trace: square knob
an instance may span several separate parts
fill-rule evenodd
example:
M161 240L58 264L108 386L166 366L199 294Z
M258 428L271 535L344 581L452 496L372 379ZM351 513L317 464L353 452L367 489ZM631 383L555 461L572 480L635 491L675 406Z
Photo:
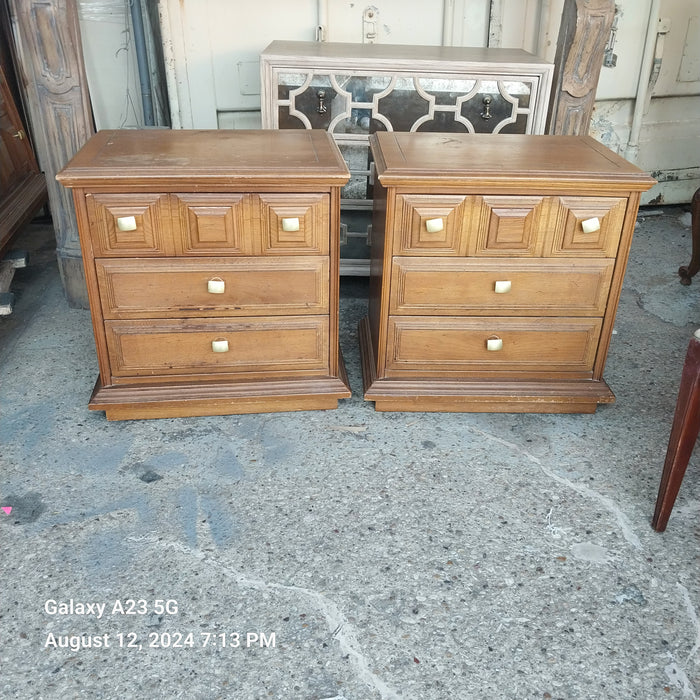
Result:
M430 233L435 233L444 230L444 223L443 218L433 218L425 221L426 230Z
M592 233L600 230L601 226L600 221L598 217L592 217L581 222L582 229L584 233Z
M288 218L282 218L282 227L283 231L288 232L294 232L300 230L300 221L298 217L292 217Z
M504 294L510 292L512 285L510 280L497 280L494 284L494 289L495 293L500 294Z
M223 294L225 291L225 281L219 278L216 278L208 280L207 285L207 289L209 293L216 294Z
M117 228L121 231L127 232L128 231L133 231L137 229L137 225L136 220L134 216L125 216L123 217L118 217L116 222L117 224Z
M497 337L487 338L487 350L493 352L502 350L503 346L503 340Z

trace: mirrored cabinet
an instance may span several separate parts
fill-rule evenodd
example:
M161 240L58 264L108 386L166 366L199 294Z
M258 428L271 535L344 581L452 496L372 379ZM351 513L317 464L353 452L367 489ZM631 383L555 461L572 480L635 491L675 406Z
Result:
M261 54L262 102L262 125L268 129L324 129L333 136L351 172L351 179L342 191L341 218L341 274L368 274L373 181L368 141L370 134L380 132L434 132L540 134L544 132L553 66L524 51L508 49L275 41Z

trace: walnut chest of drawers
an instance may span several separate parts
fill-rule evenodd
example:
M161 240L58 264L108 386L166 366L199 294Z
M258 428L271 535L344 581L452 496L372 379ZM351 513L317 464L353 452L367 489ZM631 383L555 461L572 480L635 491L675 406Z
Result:
M369 313L359 326L366 400L374 401L376 410L594 413L597 405L614 401L614 394L602 378L641 193L653 185L654 180L592 138L570 136L380 133L369 137L377 171L374 204Z
M350 174L333 140L325 131L223 131L122 130L98 132L56 178L73 189L99 364L99 378L88 407L105 411L108 419L146 418L333 408L350 393L338 344L339 196Z

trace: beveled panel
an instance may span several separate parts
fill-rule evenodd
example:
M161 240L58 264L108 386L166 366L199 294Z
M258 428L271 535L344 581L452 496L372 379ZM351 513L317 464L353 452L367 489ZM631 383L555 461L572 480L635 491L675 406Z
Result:
M182 252L186 254L208 254L225 252L229 254L244 254L252 252L245 249L244 234L245 227L244 212L244 194L228 194L190 193L175 195L177 214L180 224Z
M254 319L232 318L214 320L200 319L166 320L105 321L105 329L112 373L116 377L166 376L170 375L227 373L283 373L290 376L311 370L327 374L329 362L329 321L327 316L259 317ZM228 352L213 352L212 342L228 341Z
M329 259L322 256L287 256L289 257L243 258L152 259L96 260L96 267L104 316L108 319L239 316L288 314L307 315L329 313ZM219 283L224 292L217 294L210 293L208 283L213 280Z
M480 198L481 204L473 247L470 245L470 254L494 256L537 256L541 254L544 236L542 231L543 211L546 205L545 197L511 196L485 196Z
M595 318L513 318L493 317L471 318L442 318L390 316L388 320L386 376L401 376L395 372L410 372L417 376L425 376L434 373L452 373L482 371L592 371L602 320ZM502 349L494 352L488 349L488 340L502 340Z
M427 195L399 194L396 198L396 229L394 237L394 253L398 255L408 255L413 254L464 255L464 245L462 231L465 226L464 217L467 210L467 202L471 200L461 195ZM432 231L428 222L442 220L441 230Z
M493 259L395 257L391 277L390 313L405 315L455 315L604 316L615 261L606 259L578 260L574 263L565 260L530 259L509 260Z
M329 196L324 194L269 194L251 195L252 206L258 206L261 235L262 254L268 255L293 254L329 254ZM299 225L296 231L284 230L283 219L298 219Z
M91 230L91 236L96 256L119 256L129 254L145 256L174 254L174 245L169 232L170 226L168 196L163 194L87 194L86 201ZM136 227L132 230L120 230L117 219L133 217Z
M559 206L553 213L553 223L549 225L553 233L549 255L574 256L576 255L612 257L616 256L624 219L627 202L626 198L610 197L558 197ZM586 233L581 223L597 217L600 224L599 230Z

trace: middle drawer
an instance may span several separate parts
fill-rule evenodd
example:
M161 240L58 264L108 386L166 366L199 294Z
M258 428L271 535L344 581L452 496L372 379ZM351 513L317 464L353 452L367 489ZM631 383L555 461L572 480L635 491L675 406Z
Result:
M604 316L615 260L611 259L520 259L509 261L494 259L394 257L391 278L390 313L405 315L459 315Z
M96 264L102 309L105 319L163 318L278 315L301 314L317 315L329 313L329 259L323 256L280 256L259 258L199 258L97 259Z

